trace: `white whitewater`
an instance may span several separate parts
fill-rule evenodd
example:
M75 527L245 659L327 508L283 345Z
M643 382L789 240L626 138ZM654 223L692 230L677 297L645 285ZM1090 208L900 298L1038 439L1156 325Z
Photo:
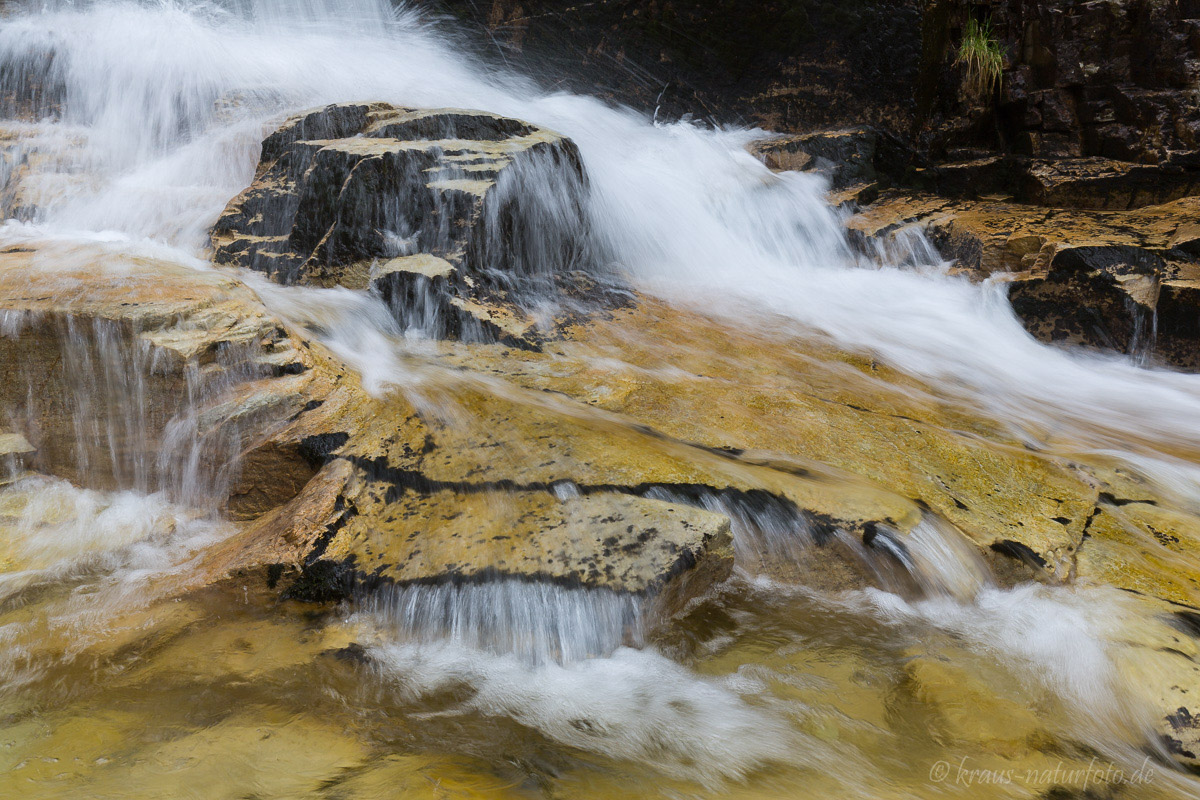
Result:
M980 287L911 270L858 268L833 211L821 201L822 183L809 175L773 175L741 149L748 132L701 130L689 124L652 125L643 117L582 96L541 94L518 79L482 74L465 55L431 35L411 13L394 14L377 0L318 3L169 3L79 3L15 18L0 28L0 54L7 76L36 73L61 103L62 120L31 143L64 164L27 191L43 211L35 220L49 230L103 232L162 241L194 255L205 247L206 231L229 198L250 181L264 127L284 113L338 100L383 100L406 105L475 107L528 119L568 134L580 145L594 190L593 225L623 268L646 288L671 298L718 306L752 325L797 323L829 334L844 345L871 352L897 367L940 382L946 395L991 412L1036 444L1064 440L1079 448L1128 452L1146 469L1197 487L1196 472L1161 455L1157 444L1200 446L1200 378L1137 368L1125 359L1069 354L1038 344L1023 331L997 287Z
M621 269L644 290L724 314L744 325L814 330L936 384L945 397L996 417L1034 447L1106 453L1138 469L1189 505L1200 508L1200 470L1172 453L1200 449L1200 377L1138 367L1125 359L1072 353L1038 344L1021 328L998 287L971 285L928 270L867 265L853 254L817 177L772 174L743 150L753 132L653 124L643 116L576 95L542 93L520 78L484 73L456 45L433 34L411 9L395 11L381 0L246 0L242 2L69 2L31 2L0 25L1 94L21 90L35 77L55 118L27 129L26 151L42 163L18 188L35 213L0 230L1 240L92 239L192 262L205 254L207 230L230 198L250 183L264 130L287 113L338 100L388 101L400 105L479 108L530 120L573 137L582 152L593 190L591 225ZM790 731L785 714L754 701L762 685L750 675L723 682L701 678L657 652L619 649L608 659L556 663L564 653L581 658L629 640L636 609L621 600L538 590L442 588L417 588L383 600L371 615L385 638L375 655L415 697L453 679L474 686L474 711L513 718L566 745L686 775L689 764L726 765L706 779L740 776L769 759L827 763L832 752ZM1143 725L1142 711L1119 697L1118 678L1106 654L1107 611L1120 611L1112 596L1033 588L1005 592L990 585L985 569L932 525L916 533L913 564L930 598L914 604L882 592L864 593L829 613L865 614L899 630L942 630L1077 709L1079 727L1095 745L1120 752L1111 732ZM390 350L394 331L380 305L346 291L287 290L262 284L259 294L282 314L323 313L333 349L363 369L375 389L409 381ZM531 620L552 619L548 640L515 643L509 626L528 608ZM113 528L108 518L62 564L74 564ZM406 638L386 629L394 619L422 620L422 635ZM134 502L119 494L101 501L87 495L101 517ZM132 463L128 489L158 488ZM580 729L575 721L598 718L611 736ZM13 190L17 174L0 165L0 189ZM487 652L489 648L535 656L531 660ZM763 583L756 590L772 597L785 590Z

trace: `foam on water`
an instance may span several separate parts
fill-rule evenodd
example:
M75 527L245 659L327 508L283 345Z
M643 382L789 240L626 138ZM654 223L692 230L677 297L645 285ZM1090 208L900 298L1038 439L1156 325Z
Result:
M55 477L31 476L0 488L0 507L5 517L0 533L0 612L0 696L19 691L23 685L38 678L48 663L66 663L125 624L119 618L144 607L156 598L191 585L197 580L195 558L204 550L231 534L233 526L172 503L164 493L145 494L131 491L105 492L81 489ZM20 613L30 603L36 604L36 615Z
M1003 666L1022 685L1022 695L1031 698L1048 697L1063 705L1070 732L1113 757L1137 764L1144 754L1130 747L1129 742L1153 742L1153 713L1118 669L1111 650L1120 641L1120 622L1136 619L1137 613L1119 591L1105 587L1066 589L1027 584L1010 589L985 586L967 603L945 595L908 602L894 595L870 589L845 601L889 625L936 631L951 636L977 656Z
M454 713L472 712L511 718L564 745L616 759L644 763L670 776L701 781L715 787L728 779L740 779L773 761L812 766L831 763L832 749L793 730L772 711L750 704L742 695L762 690L755 682L735 677L708 680L655 652L621 648L607 658L572 663L531 665L524 661L450 643L438 645L387 644L372 651L403 693L413 700L465 684L475 691Z
M1116 676L1101 637L1107 615L1119 612L1121 599L1102 590L1074 593L1028 584L1009 590L991 587L978 593L973 602L963 603L948 597L934 597L910 602L888 593L868 589L861 598L870 611L891 624L922 624L955 634L982 651L1003 654L1003 659L1023 666L1025 676L1044 688L1053 689L1087 713L1103 718L1115 709L1096 703L1097 698L1116 699Z
M109 553L149 539L153 534L167 529L176 522L172 509L161 495L147 495L131 492L106 493L77 489L65 481L40 477L29 477L1 491L0 496L17 510L9 534L19 562L49 569L68 569L90 554L100 552ZM0 584L12 581L13 573L0 576Z

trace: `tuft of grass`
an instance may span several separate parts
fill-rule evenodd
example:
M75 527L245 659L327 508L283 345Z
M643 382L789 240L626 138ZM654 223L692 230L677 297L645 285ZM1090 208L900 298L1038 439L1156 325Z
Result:
M966 98L980 102L994 91L1001 81L1003 66L1003 57L999 44L993 36L990 18L981 23L972 18L967 21L955 63L956 66L961 66L964 71L962 88Z

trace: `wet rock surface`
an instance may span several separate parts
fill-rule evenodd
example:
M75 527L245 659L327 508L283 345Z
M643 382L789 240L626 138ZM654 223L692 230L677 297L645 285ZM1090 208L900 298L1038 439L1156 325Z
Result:
M80 327L111 318L167 364L145 392L147 413L165 429L188 364L219 376L221 344L245 342L252 361L270 370L230 381L194 412L203 423L197 442L219 441L240 466L222 487L230 510L251 522L213 560L215 573L280 563L289 575L319 572L343 589L345 572L395 581L529 574L637 592L664 586L682 566L705 565L715 581L728 571L725 524L739 518L742 556L774 569L828 576L835 561L846 585L868 585L878 580L862 569L882 526L900 537L920 520L919 502L957 526L987 552L1005 541L1019 543L1055 581L1069 579L1076 550L1096 502L1096 490L1064 466L1002 448L987 448L951 430L980 423L943 420L937 406L865 390L878 366L807 356L769 356L764 343L731 337L717 353L682 331L706 331L712 324L651 303L570 329L559 353L541 354L495 345L455 345L415 362L435 371L424 400L453 411L448 420L393 391L379 398L366 394L355 376L322 348L274 319L245 288L216 273L113 260L124 277L101 291L56 296L53 272L43 288L24 278L33 253L8 253L14 283L1 304L10 311L70 313ZM105 467L82 471L66 445L71 414L46 410L37 454L38 467L85 483L129 480ZM645 365L634 373L594 367L595 348L622 329L656 331L652 339L630 345L620 360ZM9 356L41 350L57 359L63 333L31 327L7 340ZM685 392L678 382L651 379L663 357L707 376ZM513 389L497 396L459 375L503 374ZM786 389L773 377L778 369L807 376L807 390ZM449 498L478 510L453 524ZM1009 497L1033 497L1017 526ZM803 555L771 543L771 534L805 544ZM148 423L146 439L129 443L153 452L160 438ZM760 352L761 376L746 372L746 352ZM120 431L123 424L98 412L93 424ZM627 520L592 526L581 522L596 515ZM906 441L906 459L892 458L896 441ZM496 452L523 453L519 461L493 458ZM863 386L847 385L845 378L860 370ZM137 464L136 449L117 463ZM237 440L220 438L237 424Z
M1013 308L1029 330L1041 340L1114 350L1191 371L1200 369L1199 285L1200 267L1192 244L1197 232L1194 220L1200 204L1193 198L1121 212L1039 208L1004 200L953 200L925 194L897 192L884 197L849 220L850 230L868 239L883 240L912 225L925 231L944 257L955 262L955 270L977 279L990 278L1007 283Z
M728 576L732 563L728 517L700 509L637 496L633 487L654 480L655 468L618 453L602 479L613 486L578 498L569 493L572 459L555 466L553 433L543 433L541 468L485 475L498 432L483 435L476 425L450 426L418 412L400 393L372 398L356 376L321 346L274 317L246 286L224 273L110 253L91 253L85 270L53 266L65 253L17 247L0 254L0 313L4 322L0 368L8 377L5 407L24 433L4 434L5 455L84 486L166 490L196 500L211 493L232 517L246 521L246 530L209 555L211 577L249 570L267 580L270 565L301 571L302 586L286 581L278 590L316 601L341 600L378 584L515 578L603 588L657 599L672 611ZM527 425L569 437L557 415L515 404L502 419L512 437L523 436ZM220 476L212 485L197 485L191 475L160 470L158 452L182 449L199 470ZM81 429L95 449L79 450ZM125 392L103 401L115 381ZM42 389L31 396L24 388L36 380Z
M36 315L68 314L80 325L111 321L162 358L162 398L177 393L188 364L221 373L221 342L239 342L264 370L229 383L196 411L219 431L232 420L244 420L238 478L228 484L229 505L245 518L240 530L202 555L202 573L221 588L252 587L257 596L329 604L387 587L489 584L508 578L645 597L657 615L678 615L728 577L735 560L757 572L831 591L874 585L916 595L913 530L932 514L1011 579L1116 586L1170 602L1175 610L1200 605L1200 586L1170 564L1175 557L1190 562L1194 515L1183 509L1148 504L1152 492L1136 477L1029 452L983 420L964 415L908 379L871 362L810 341L790 347L731 330L717 340L709 334L720 322L643 299L638 304L568 327L552 354L489 344L444 342L412 352L409 367L423 376L418 400L397 389L371 396L356 376L306 333L304 318L282 322L230 275L146 261L89 256L89 272L30 270L38 251L2 253L8 267L0 308ZM1175 707L1184 707L1155 674L1177 687L1194 660L1177 656L1146 680L1163 691L1162 731L1190 748ZM85 483L90 478L56 449L47 435L36 456L39 467ZM913 668L913 697L954 709L933 687L944 685L932 664ZM5 348L62 348L50 333L28 326L2 340ZM951 715L940 723L954 731L968 723Z
M594 267L583 217L587 182L575 143L549 130L484 112L449 109L409 109L380 104L346 104L326 107L291 118L265 140L256 178L248 190L233 200L213 229L214 263L263 271L281 283L371 289L384 297L402 326L436 336L523 341L534 321L521 304Z
M482 112L349 103L295 116L267 140L254 184L228 208L212 237L219 262L269 276L167 259L157 243L9 226L0 268L0 630L10 658L0 665L0 796L171 795L196 789L218 796L548 795L585 798L734 793L884 798L912 795L1158 798L1160 786L1075 785L1059 771L1090 768L1119 750L1128 769L1144 756L1169 798L1195 790L1169 768L1200 769L1200 512L1171 467L1200 463L1200 440L1097 416L996 410L969 371L921 381L789 318L737 319L621 289L621 302L595 302L612 287L594 273L584 228L587 183L571 143L540 127ZM544 19L602 24L587 57L609 64L662 119L677 115L680 99L731 97L740 115L781 128L824 127L757 147L771 169L807 169L827 177L839 212L880 199L849 223L868 258L919 225L963 277L1007 283L1014 306L1036 336L1194 370L1192 121L1194 4L946 2L588 3L570 7L498 0L473 6L497 36L536 60ZM29 130L0 134L4 215L44 221L88 180L88 158L40 159ZM955 96L962 71L949 62L965 19L994 13L1006 51L1003 97L974 110ZM237 121L239 99L189 68L179 130L164 138L187 153L210 117ZM34 118L70 100L35 51L21 95L0 66L0 106ZM719 92L663 84L640 65L647 52L674 75L727 74ZM1005 776L1001 786L935 786L937 764ZM287 105L287 81L262 90L263 108ZM905 182L943 194L883 193ZM365 29L340 51L354 63Z

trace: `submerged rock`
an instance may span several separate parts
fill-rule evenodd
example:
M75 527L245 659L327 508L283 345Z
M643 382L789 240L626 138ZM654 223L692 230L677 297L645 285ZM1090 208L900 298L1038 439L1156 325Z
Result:
M280 283L372 289L383 296L402 325L437 337L522 341L532 322L521 303L546 292L578 271L592 268L584 216L587 182L576 145L564 136L525 122L483 112L448 109L408 109L379 103L333 105L291 118L265 140L254 183L230 204L213 229L214 262L264 271Z

